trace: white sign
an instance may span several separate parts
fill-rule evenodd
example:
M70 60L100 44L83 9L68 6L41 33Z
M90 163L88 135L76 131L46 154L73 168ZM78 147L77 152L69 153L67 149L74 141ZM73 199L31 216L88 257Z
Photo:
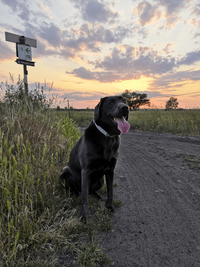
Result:
M31 61L32 59L31 47L24 44L17 44L17 48L18 56L19 59L24 60Z

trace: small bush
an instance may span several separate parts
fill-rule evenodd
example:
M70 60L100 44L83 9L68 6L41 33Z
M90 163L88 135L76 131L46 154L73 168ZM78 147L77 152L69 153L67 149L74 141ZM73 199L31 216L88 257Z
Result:
M11 77L11 83L5 82L7 83L1 83L0 89L1 87L1 89L4 93L2 97L2 102L0 106L2 113L1 111L1 115L7 115L14 116L14 114L21 111L25 111L26 113L34 115L37 112L43 110L41 111L48 110L53 104L54 98L47 99L43 87L40 90L39 86L33 89L29 90L25 89L23 80L21 80L19 75L17 84L14 84L14 80L12 76ZM1 108L2 104L4 108Z

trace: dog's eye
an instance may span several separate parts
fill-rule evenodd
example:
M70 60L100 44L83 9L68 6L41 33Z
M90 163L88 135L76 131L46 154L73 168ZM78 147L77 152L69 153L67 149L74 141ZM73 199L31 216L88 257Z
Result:
M113 105L113 102L110 102L110 105Z

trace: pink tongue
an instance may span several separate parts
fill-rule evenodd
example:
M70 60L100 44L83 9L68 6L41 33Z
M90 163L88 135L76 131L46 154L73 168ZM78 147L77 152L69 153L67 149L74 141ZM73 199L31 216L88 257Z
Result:
M123 118L116 118L116 120L118 124L118 128L122 134L127 134L130 128L130 126L128 122L122 117Z

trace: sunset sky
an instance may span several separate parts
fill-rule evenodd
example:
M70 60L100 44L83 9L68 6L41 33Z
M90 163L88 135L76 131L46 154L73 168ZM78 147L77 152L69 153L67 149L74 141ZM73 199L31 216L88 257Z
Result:
M29 88L34 88L35 83L46 84L49 88L52 84L50 94L56 95L61 106L68 106L63 100L67 99L74 108L93 108L101 97L123 93L126 88L135 92L146 93L154 107L164 107L166 100L173 96L178 98L179 107L186 108L200 108L200 0L194 0L112 0L42 0L38 1L22 0L0 0L0 82L9 81L9 72L13 75L16 83L19 75L23 78L23 66L16 63L16 48L14 43L5 41L5 31L32 38L37 39L37 48L32 48L32 57L36 67L28 67L28 78Z

